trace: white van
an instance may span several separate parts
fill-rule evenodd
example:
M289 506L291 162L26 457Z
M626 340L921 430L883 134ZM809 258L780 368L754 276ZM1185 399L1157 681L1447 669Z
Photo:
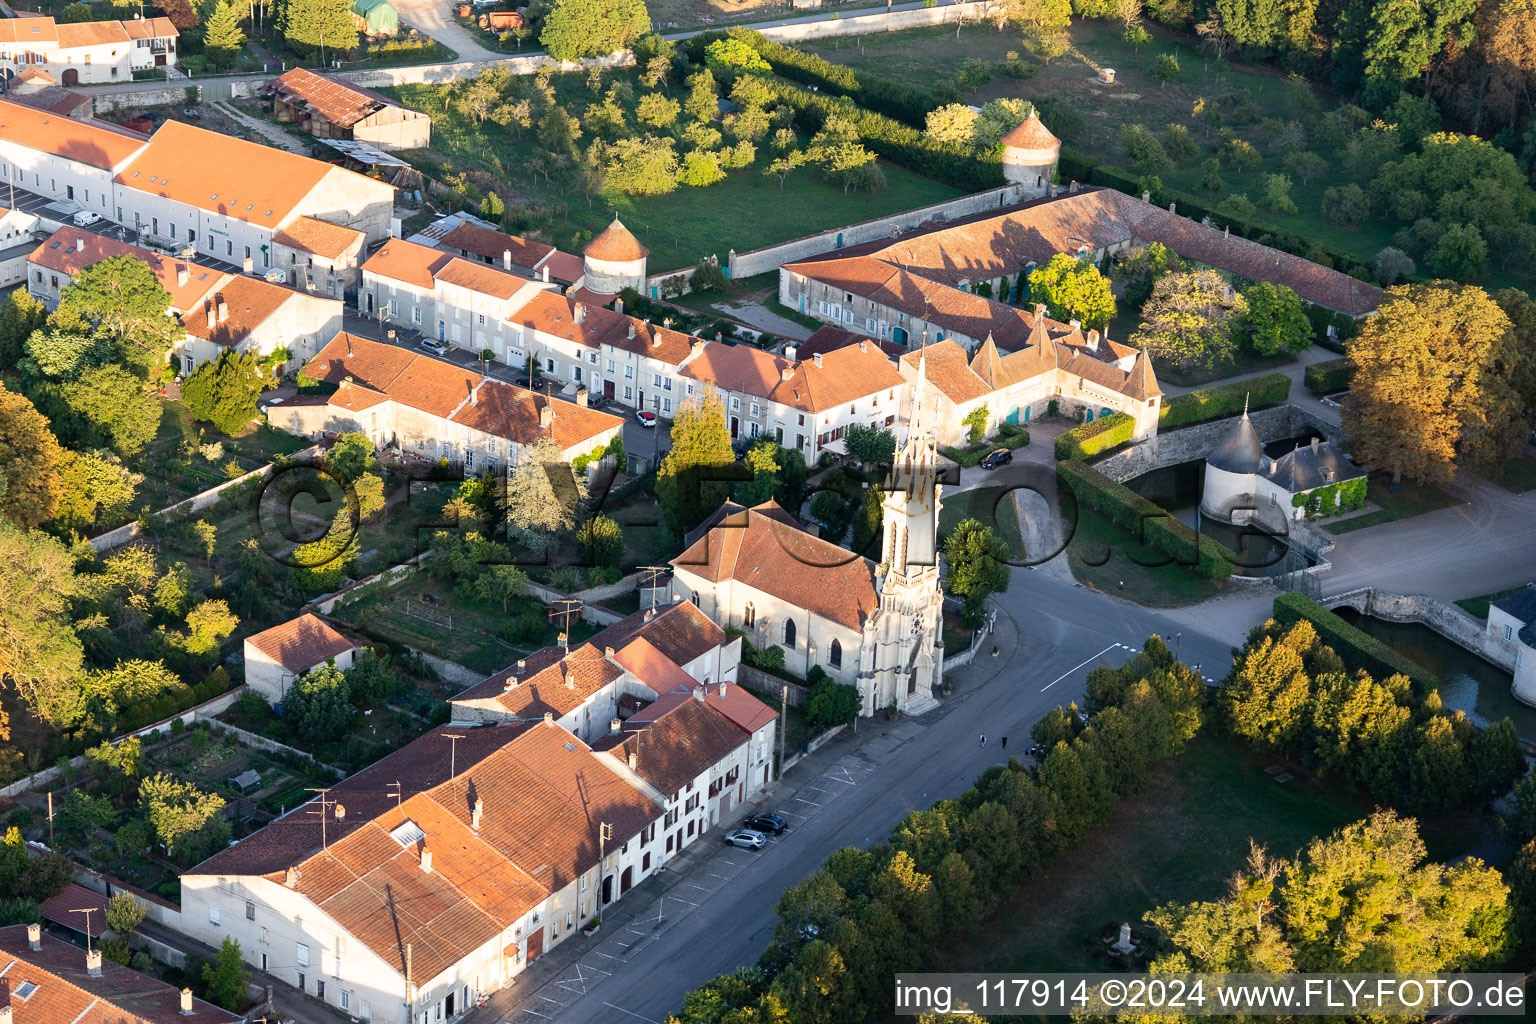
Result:
M100 215L91 211L83 210L73 216L72 221L74 225L81 227L87 227L96 223L103 219Z

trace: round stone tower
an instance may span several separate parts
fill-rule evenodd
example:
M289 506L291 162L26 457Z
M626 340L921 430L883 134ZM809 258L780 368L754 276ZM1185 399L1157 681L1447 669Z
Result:
M633 287L644 296L646 291L646 263L649 252L615 215L614 221L583 248L585 282L584 287L593 292L615 294L627 287Z
M1043 189L1053 181L1059 157L1061 143L1043 124L1032 111L1027 118L1002 137L1002 168L1006 179L1010 182Z
M1202 513L1224 522L1231 521L1232 510L1244 496L1254 494L1254 478L1260 472L1264 457L1262 444L1245 408L1243 413L1226 438L1207 458L1201 504Z

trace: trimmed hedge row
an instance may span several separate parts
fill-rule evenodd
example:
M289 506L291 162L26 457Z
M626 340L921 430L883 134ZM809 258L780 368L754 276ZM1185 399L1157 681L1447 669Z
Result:
M1273 373L1258 377L1189 392L1165 400L1159 415L1159 429L1168 429L1236 415L1242 412L1246 404L1250 410L1283 403L1288 399L1291 381L1287 374Z
M1332 395L1349 389L1353 377L1348 358L1339 358L1307 365L1304 374L1304 383L1308 390L1319 396Z
M1432 688L1438 685L1438 678L1429 670L1356 627L1300 592L1290 591L1277 596L1273 603L1273 618L1288 627L1303 619L1309 621L1316 630L1320 639L1334 650L1350 669L1363 669L1379 680L1394 674L1404 675L1422 687Z
M1222 579L1232 574L1237 555L1215 540L1197 533L1156 504L1077 459L1057 463L1057 472L1060 483L1083 505L1113 522L1147 546L1163 553L1198 576L1210 579Z
M1114 448L1131 440L1136 424L1135 418L1125 413L1113 413L1088 423L1081 424L1059 435L1055 442L1055 457L1058 461L1069 460L1085 460Z
M979 464L986 455L1000 447L1004 447L1011 450L1028 446L1031 440L1028 430L1006 422L999 425L997 432L993 437L962 448L947 446L941 449L941 454L962 467L971 468Z

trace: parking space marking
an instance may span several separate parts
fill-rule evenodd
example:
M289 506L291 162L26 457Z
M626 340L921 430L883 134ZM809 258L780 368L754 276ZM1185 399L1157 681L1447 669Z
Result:
M595 955L601 956L607 959L622 963L623 962L622 958L611 956L600 951L594 951Z
M603 1005L641 1020L650 1022L650 1024L661 1024L659 1022L611 1003L604 1002Z
M698 904L673 895L669 895L661 898L662 899L671 899L677 902L681 902L688 906L697 908ZM658 921L663 920L658 912Z
M793 799L798 802L804 803L812 806L819 807L822 805L818 803L798 796Z
M684 883L690 887L706 892L714 891L707 887L698 885L695 883L690 882Z

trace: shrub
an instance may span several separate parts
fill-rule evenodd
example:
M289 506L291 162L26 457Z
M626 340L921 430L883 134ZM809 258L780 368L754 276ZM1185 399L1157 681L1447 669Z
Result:
M1380 680L1394 674L1404 675L1423 688L1432 688L1439 684L1436 676L1423 666L1404 656L1301 593L1293 591L1278 595L1273 602L1273 617L1287 628L1303 618L1311 623L1322 641L1333 649L1350 669L1362 669Z
M1332 395L1349 389L1352 375L1348 358L1338 358L1308 365L1304 374L1304 382L1307 389L1319 396Z
M1055 443L1055 456L1058 461L1071 459L1086 460L1117 447L1131 440L1135 427L1135 418L1125 413L1114 413L1089 423L1085 423L1071 429L1058 436Z
M968 428L967 439L973 443L982 440L989 415L987 406L979 406L966 415L961 422Z
M1275 373L1255 378L1197 390L1165 400L1160 412L1159 429L1169 429L1239 414L1246 404L1248 408L1255 409L1282 403L1288 399L1291 380L1285 374Z
M1080 504L1114 523L1146 545L1165 554L1197 575L1211 579L1224 578L1232 573L1236 555L1211 538L1199 534L1154 503L1093 469L1079 460L1068 460L1057 463L1058 477Z

